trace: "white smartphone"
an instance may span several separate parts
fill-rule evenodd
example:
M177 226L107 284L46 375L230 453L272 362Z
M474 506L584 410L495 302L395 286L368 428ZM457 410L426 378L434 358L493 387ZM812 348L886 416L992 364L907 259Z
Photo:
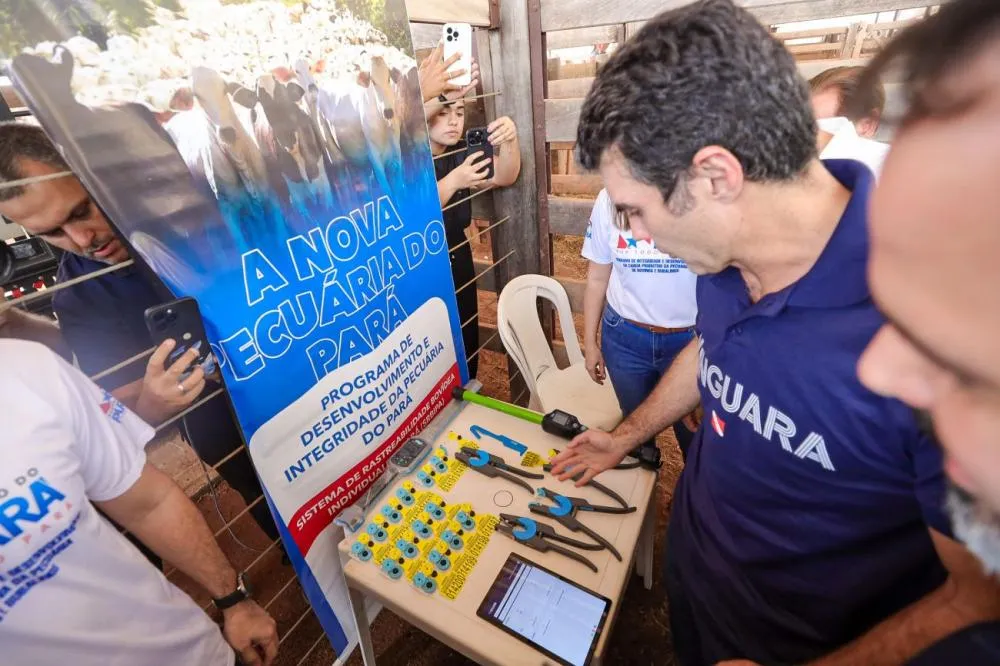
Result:
M452 79L452 83L461 86L468 86L471 82L472 52L472 28L470 24L464 23L448 23L443 26L443 57L446 61L458 52L460 59L452 66L452 70L460 69L466 71L462 76Z

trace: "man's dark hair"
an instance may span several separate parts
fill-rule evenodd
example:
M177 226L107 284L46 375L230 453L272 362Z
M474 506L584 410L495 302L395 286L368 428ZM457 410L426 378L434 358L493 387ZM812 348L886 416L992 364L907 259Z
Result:
M816 129L806 83L799 74L793 57L751 14L727 0L703 0L654 17L602 67L583 105L577 132L579 162L587 169L596 169L604 152L615 147L625 157L635 178L658 188L667 202L698 150L714 144L726 148L739 160L748 181L787 181L799 175L816 154Z
M17 122L2 122L0 126L0 184L25 178L20 168L20 160L28 159L40 162L62 171L70 170L58 150L41 128L36 126ZM0 188L0 201L6 201L22 195L26 189L22 186Z
M836 91L839 99L837 115L846 117L853 122L869 119L879 120L883 114L886 100L885 89L881 82L860 89L858 85L865 68L860 66L840 66L825 70L810 79L809 84L812 93L816 94L832 90ZM845 105L845 100L852 100L849 108Z
M902 32L875 57L866 69L858 85L859 95L847 100L848 107L854 109L864 105L864 91L878 84L886 71L892 69L901 72L906 111L904 121L953 110L946 100L941 100L937 84L962 64L1000 37L1000 3L995 0L955 0L942 6L938 13L920 21Z

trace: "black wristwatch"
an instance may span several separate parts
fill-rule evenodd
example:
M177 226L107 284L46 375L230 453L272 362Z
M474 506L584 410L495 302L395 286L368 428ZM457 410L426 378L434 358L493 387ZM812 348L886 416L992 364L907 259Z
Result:
M213 603L218 610L225 610L234 606L237 604L250 598L251 590L243 571L237 575L237 586L235 591L221 598L213 598Z

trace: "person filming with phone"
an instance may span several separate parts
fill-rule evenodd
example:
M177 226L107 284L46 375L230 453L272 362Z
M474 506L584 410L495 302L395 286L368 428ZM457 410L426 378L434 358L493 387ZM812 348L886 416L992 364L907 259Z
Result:
M509 186L515 182L520 172L521 160L516 126L509 117L498 118L486 127L465 130L465 102L463 97L478 84L477 67L473 62L468 70L472 73L471 84L457 89L451 82L453 77L439 73L448 71L448 63L460 62L454 56L443 62L440 46L432 52L421 71L421 85L426 100L431 92L441 91L426 104L431 151L434 156L435 172L446 231L462 329L466 355L474 354L479 346L478 302L472 251L464 233L472 220L471 193L483 189ZM477 376L478 356L469 361L470 379Z
M59 323L10 307L0 310L0 336L37 341L66 356L70 349L84 372L91 376L121 364L96 382L149 424L157 425L178 414L217 387L207 384L203 369L195 364L199 351L190 349L171 360L177 342L169 338L158 345L144 366L141 358L125 363L154 346L144 316L146 309L163 303L161 292L133 265L60 290L53 297L52 306ZM131 259L129 248L120 240L96 203L74 175L0 190L0 214L63 252L56 280L61 283ZM41 128L19 123L0 123L0 182L51 175L71 170ZM244 443L225 400L214 399L184 416L183 433L206 465L214 465ZM251 504L263 493L248 455L237 455L218 468L221 476ZM265 502L258 502L250 511L264 532L274 540L279 534Z

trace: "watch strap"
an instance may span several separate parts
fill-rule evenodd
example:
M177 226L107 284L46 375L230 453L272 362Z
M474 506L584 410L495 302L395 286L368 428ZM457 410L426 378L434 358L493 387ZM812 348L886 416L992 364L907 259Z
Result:
M234 606L237 604L250 598L249 591L246 586L244 580L244 574L240 573L237 577L237 587L233 592L220 598L213 598L212 601L216 608L220 610L225 610Z

